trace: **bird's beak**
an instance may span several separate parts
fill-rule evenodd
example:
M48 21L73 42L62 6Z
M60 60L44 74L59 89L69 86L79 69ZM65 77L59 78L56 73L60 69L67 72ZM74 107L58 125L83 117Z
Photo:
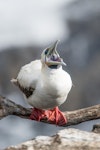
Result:
M63 60L59 55L56 49L57 49L57 46L59 41L58 40L50 47L46 49L48 49L47 58L48 58L46 63L49 65L58 65L56 64L66 65Z
M54 53L57 53L57 50L56 49L59 41L57 40L52 46L48 48L48 55L47 53L48 56Z

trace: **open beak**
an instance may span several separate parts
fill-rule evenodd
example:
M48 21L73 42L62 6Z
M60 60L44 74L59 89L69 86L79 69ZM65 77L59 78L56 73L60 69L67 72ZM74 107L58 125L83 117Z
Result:
M46 62L46 64L51 65L57 65L61 64L62 65L66 65L63 60L59 55L56 49L59 41L57 40L51 47L47 48L48 50Z

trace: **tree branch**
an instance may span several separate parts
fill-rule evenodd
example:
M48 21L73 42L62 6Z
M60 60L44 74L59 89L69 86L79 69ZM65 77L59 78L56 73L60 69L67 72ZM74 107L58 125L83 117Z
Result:
M97 105L90 107L86 108L73 111L68 111L64 112L65 115L68 121L67 124L63 125L66 126L75 125L83 122L91 120L100 119L100 104L98 105ZM20 105L19 105L12 101L4 97L0 96L0 119L1 119L9 115L14 115L24 118L29 119L30 114L31 116L31 110L33 109L29 108L26 108ZM41 122L50 123L52 122L48 122L48 121L45 117L45 120L41 120Z

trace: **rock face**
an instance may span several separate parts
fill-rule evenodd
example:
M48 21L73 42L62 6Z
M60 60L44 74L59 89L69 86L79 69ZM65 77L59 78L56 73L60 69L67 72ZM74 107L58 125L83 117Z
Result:
M16 146L12 146L5 149L6 150L20 150L18 149L25 150L36 150L40 149L43 150L63 150L61 149L66 150L66 149L69 150L81 150L79 149L84 150L84 149L89 150L99 150L100 148L100 136L98 134L86 132L75 129L64 129L66 130L62 130L55 135L51 137L45 136L39 136L34 139L18 145Z
M100 2L99 0L93 1L94 0L88 1L89 0L82 1L78 0L66 7L67 12L66 15L66 23L70 33L69 37L64 43L64 50L65 48L64 55L64 60L68 60L68 66L71 71L74 86L73 88L69 99L74 100L74 104L70 107L74 108L78 106L78 104L82 107L88 105L90 105L91 100L91 104L98 103L100 102L100 95L99 91L100 87L100 80L99 82L100 67L99 63L100 57L100 41L99 43L100 36L100 32L99 28L100 24ZM67 50L68 54L66 52Z
M39 56L36 55L39 53L40 48L34 47L27 47L23 48L19 47L21 48L9 48L5 50L0 52L0 92L3 94L7 94L14 90L14 88L11 84L10 82L11 78L16 77L16 76L18 73L20 68L25 64L26 64L35 59Z

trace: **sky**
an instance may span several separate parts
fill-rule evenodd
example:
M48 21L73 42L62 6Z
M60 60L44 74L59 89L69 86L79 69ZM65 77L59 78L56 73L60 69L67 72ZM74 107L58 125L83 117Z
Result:
M58 39L63 40L65 36L69 34L67 29L66 28L63 12L63 7L73 1L75 0L40 0L13 0L0 0L0 47L1 49L6 47L13 46L34 45L43 45L46 43L51 42Z

